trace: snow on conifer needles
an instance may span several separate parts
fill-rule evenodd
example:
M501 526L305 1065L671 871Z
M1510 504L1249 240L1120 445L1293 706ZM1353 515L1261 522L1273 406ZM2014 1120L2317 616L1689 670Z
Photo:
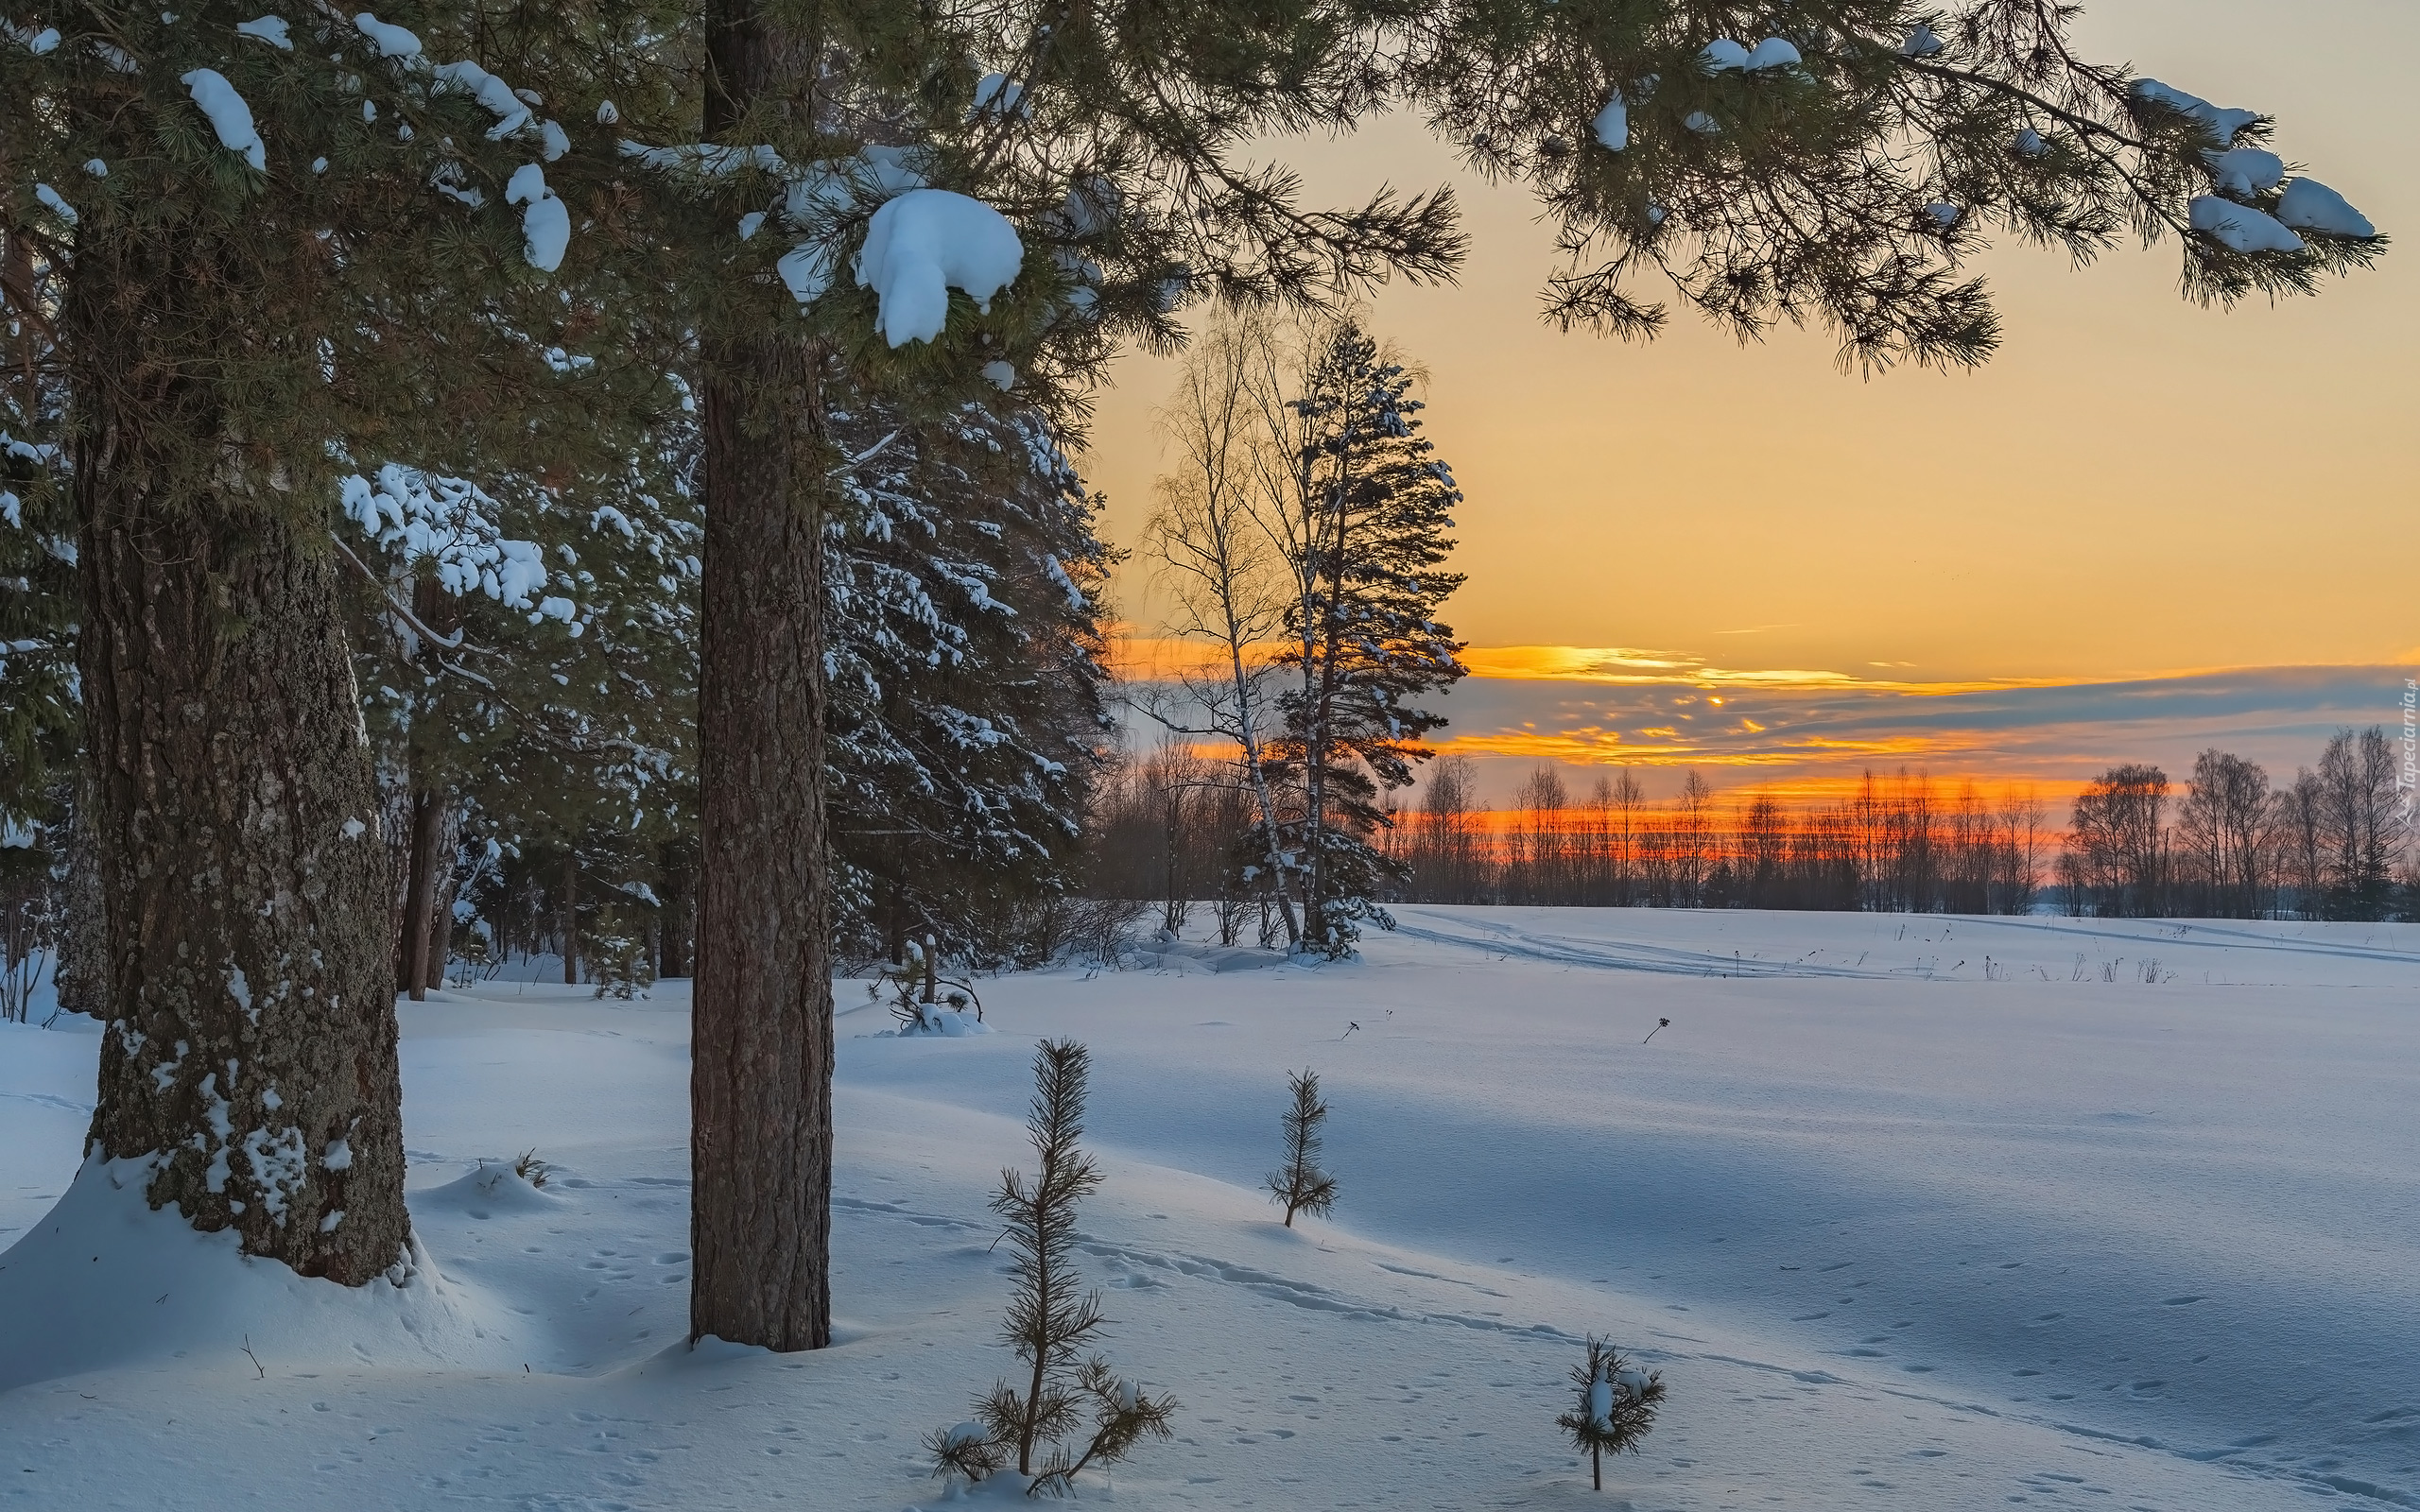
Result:
M2066 34L2070 13L2007 0L1985 0L1909 27L1907 11L1841 0L1802 0L1761 15L1772 33L1757 43L1680 28L1614 40L1478 27L1440 40L1410 74L1452 136L1493 176L1529 180L1557 217L1566 266L1550 280L1550 318L1635 338L1656 335L1669 316L1647 280L1746 336L1783 321L1825 320L1841 334L1843 362L1872 371L1902 360L1951 367L1985 361L1999 339L1989 290L1962 269L1993 232L2064 249L2082 262L2125 239L2180 239L2188 296L2210 302L2311 291L2319 275L2369 266L2383 247L2357 212L2307 226L2276 215L2273 186L2245 185L2237 163L2211 165L2204 156L2259 149L2273 129L2268 116L2081 60ZM2241 203L2241 214L2197 202L2213 195Z
M1602 1490L1602 1454L1641 1452L1641 1443L1651 1429L1666 1393L1660 1371L1641 1371L1606 1342L1592 1335L1587 1339L1585 1361L1570 1369L1578 1399L1574 1406L1557 1418L1557 1425L1568 1433L1576 1448L1589 1456L1593 1489Z

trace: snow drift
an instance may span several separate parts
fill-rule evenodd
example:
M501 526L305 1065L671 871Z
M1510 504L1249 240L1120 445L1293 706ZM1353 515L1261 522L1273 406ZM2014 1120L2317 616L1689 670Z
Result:
M526 1324L475 1291L446 1279L417 1243L387 1278L352 1289L301 1277L283 1263L242 1255L234 1232L198 1233L175 1208L152 1211L143 1194L153 1167L149 1159L86 1161L53 1211L0 1257L0 1389L139 1363L210 1356L239 1362L244 1350L286 1368L304 1363L410 1369L443 1367L517 1369L523 1362Z

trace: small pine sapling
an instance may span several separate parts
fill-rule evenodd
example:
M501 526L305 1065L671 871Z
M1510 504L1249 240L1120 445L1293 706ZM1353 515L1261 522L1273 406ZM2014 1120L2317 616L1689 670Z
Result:
M926 1436L937 1475L979 1482L1011 1464L1028 1480L1028 1494L1063 1494L1082 1469L1121 1460L1142 1437L1169 1437L1174 1399L1150 1396L1115 1374L1099 1355L1080 1358L1104 1326L1098 1291L1081 1291L1073 1261L1078 1206L1101 1181L1096 1165L1079 1147L1088 1078L1088 1051L1079 1042L1045 1040L1034 1059L1037 1087L1027 1123L1040 1169L1031 1180L1015 1169L1006 1169L991 1208L1006 1220L1014 1288L1001 1334L1030 1371L1023 1390L1004 1380L975 1404L976 1418Z
M1307 1070L1288 1076L1293 1104L1283 1118L1287 1150L1286 1165L1265 1178L1273 1200L1286 1206L1285 1227L1290 1228L1297 1211L1323 1217L1331 1209L1338 1192L1336 1180L1318 1166L1322 1148L1321 1129L1329 1111L1321 1098L1317 1073Z
M1651 1429L1666 1391L1659 1372L1638 1370L1610 1345L1591 1335L1587 1341L1587 1363L1572 1367L1571 1378L1577 1389L1577 1405L1556 1420L1570 1435L1576 1446L1590 1455L1594 1489L1602 1490L1601 1457L1604 1452L1638 1452L1640 1443Z

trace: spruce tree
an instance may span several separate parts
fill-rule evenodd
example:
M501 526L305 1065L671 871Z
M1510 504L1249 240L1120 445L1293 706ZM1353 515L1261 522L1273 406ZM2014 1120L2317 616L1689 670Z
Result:
M1324 331L1306 354L1301 392L1290 400L1296 424L1285 546L1293 584L1282 663L1295 668L1300 682L1280 698L1285 735L1270 746L1270 760L1301 793L1301 814L1285 849L1302 858L1305 945L1332 956L1349 954L1363 919L1392 926L1377 897L1399 870L1370 841L1389 820L1380 795L1410 783L1413 765L1432 754L1420 738L1446 721L1419 702L1462 677L1459 643L1436 616L1463 578L1441 566L1453 544L1451 511L1462 496L1424 436L1409 372L1351 319Z
M693 833L697 554L702 531L682 463L695 453L678 406L679 386L587 385L577 370L563 384L598 434L619 432L611 470L541 479L514 470L484 487L393 466L344 485L349 520L337 530L339 547L370 567L353 582L357 670L388 812L396 882L399 986L417 999L439 978L462 842L511 855L549 850L587 859L625 887L662 880L650 858Z
M1285 1209L1284 1226L1289 1228L1297 1211L1323 1217L1332 1208L1338 1192L1336 1180L1319 1165L1322 1141L1322 1130L1329 1111L1320 1095L1317 1073L1307 1070L1288 1074L1292 1103L1283 1116L1287 1153L1284 1166L1265 1178L1265 1186Z
M1641 1442L1651 1429L1666 1393L1660 1372L1639 1371L1609 1344L1592 1335L1587 1339L1585 1363L1572 1368L1570 1375L1578 1396L1574 1407L1558 1418L1557 1423L1590 1458L1593 1489L1602 1490L1601 1461L1603 1453L1639 1452Z
M1176 309L1201 290L1239 298L1309 298L1340 280L1442 276L1459 257L1447 198L1381 195L1350 215L1305 211L1290 175L1237 161L1262 132L1348 123L1374 101L1352 35L1372 21L1356 10L1167 12L1150 7L1064 8L1019 2L920 10L875 0L808 6L781 0L712 0L705 12L705 151L650 157L700 204L692 224L756 232L717 243L729 266L703 305L705 571L701 599L700 970L693 1020L693 1332L792 1349L828 1342L832 888L824 797L829 708L823 627L795 599L827 585L826 529L846 507L847 454L830 418L868 392L924 419L1000 390L1048 414L1068 416L1120 342L1173 342ZM913 335L878 331L879 296L838 274L882 204L913 181L977 196L1015 225L1026 257L1011 289L950 301L940 330ZM990 73L1016 74L1018 108L978 109L977 88Z
M848 473L848 495L829 535L832 723L829 779L838 936L850 954L904 964L911 943L930 937L951 958L994 963L1010 953L1021 911L1073 885L1082 810L1105 736L1098 600L1110 555L1093 530L1095 506L1043 418L976 404L935 421L914 422L875 403L834 421L854 454L873 453Z

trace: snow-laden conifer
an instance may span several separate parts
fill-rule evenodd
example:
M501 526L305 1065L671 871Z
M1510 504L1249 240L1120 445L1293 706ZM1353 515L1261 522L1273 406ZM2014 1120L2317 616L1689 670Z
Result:
M1577 1398L1574 1407L1558 1418L1557 1423L1590 1458L1594 1489L1602 1490L1601 1460L1604 1453L1638 1452L1666 1395L1660 1372L1640 1370L1607 1343L1592 1335L1586 1340L1586 1361L1570 1371Z
M1087 1354L1105 1326L1098 1291L1084 1291L1074 1264L1077 1211L1101 1180L1096 1164L1080 1149L1090 1057L1080 1042L1046 1040L1038 1047L1034 1063L1036 1086L1027 1124L1039 1168L1032 1177L1007 1168L991 1207L1008 1222L1003 1238L1011 1252L1013 1290L1001 1335L1026 1368L1021 1382L1003 1381L975 1403L975 1419L926 1436L938 1474L979 1481L1013 1466L1031 1492L1063 1492L1086 1467L1120 1460L1143 1437L1167 1437L1176 1401L1116 1376L1099 1354Z
M1284 1227L1290 1228L1297 1211L1323 1217L1331 1209L1338 1193L1337 1181L1320 1166L1322 1140L1322 1129L1330 1111L1321 1096L1317 1073L1308 1069L1288 1074L1291 1103L1282 1117L1286 1144L1285 1163L1266 1177L1265 1184L1275 1201L1285 1207Z
M1072 885L1082 812L1104 732L1098 596L1109 558L1093 526L1095 508L1046 421L995 400L922 420L862 394L856 409L833 421L856 458L826 536L830 686L827 801L837 872L836 931L847 954L904 964L910 945L930 936L943 959L994 963L1017 948L1021 915Z

